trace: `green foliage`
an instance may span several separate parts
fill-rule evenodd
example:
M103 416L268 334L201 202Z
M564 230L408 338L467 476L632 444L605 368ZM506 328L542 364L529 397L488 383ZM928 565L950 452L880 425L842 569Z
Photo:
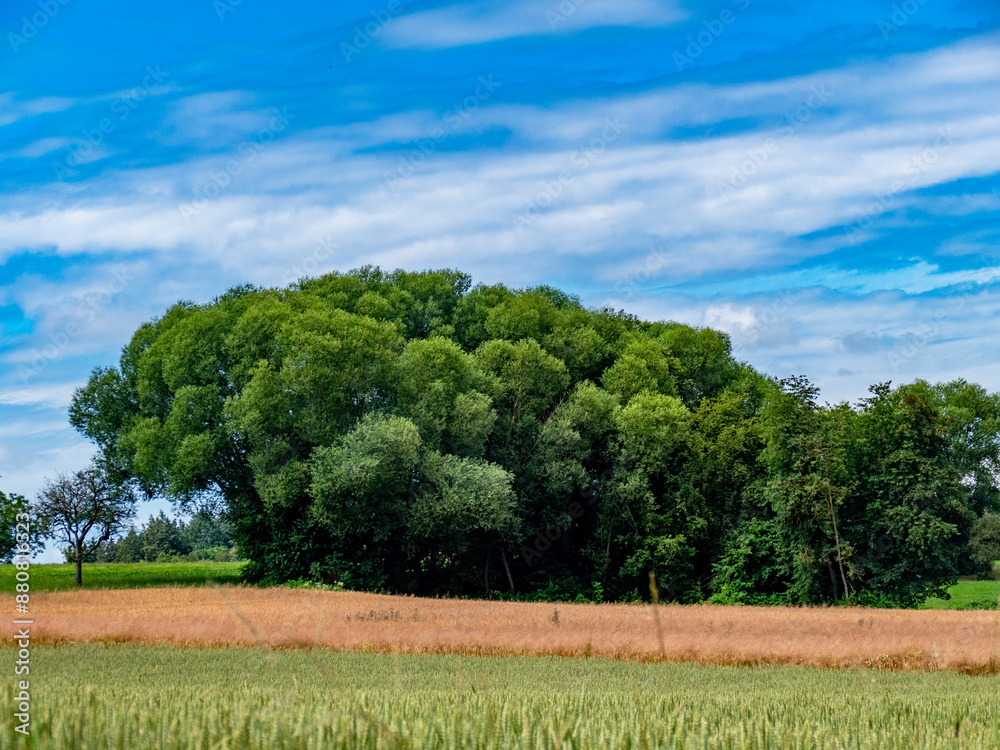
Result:
M165 647L79 644L32 650L32 671L44 675L44 699L32 706L29 739L7 730L5 747L89 750L194 750L204 748L300 750L327 748L410 748L414 750L474 748L631 748L672 749L776 748L922 750L996 747L996 679L947 673L898 673L876 670L823 670L795 667L746 668L545 658L486 659L481 657L393 655L301 650L266 653L240 648L188 650ZM554 612L546 627L573 627L562 613ZM2 698L12 706L17 688L9 680ZM2 657L13 663L16 649L7 646Z
M194 507L203 497L221 497L250 580L273 583L303 579L372 590L426 594L583 597L623 600L648 590L648 574L655 573L665 600L803 603L867 601L913 606L977 568L970 536L980 518L1000 503L1000 399L967 382L876 387L863 403L819 406L817 389L802 376L775 381L734 360L726 334L670 322L644 322L619 311L586 309L576 297L549 287L472 286L458 271L390 272L368 267L301 281L287 289L236 288L205 305L179 303L137 331L115 367L99 369L75 396L70 421L95 442L118 482ZM175 533L164 526L155 555L180 555ZM119 545L132 560L150 556L128 535Z
M308 578L301 578L285 582L283 586L287 588L326 591L337 591L344 590L344 586L342 582L336 582L332 584L321 583Z
M193 516L189 524L170 518L162 511L141 529L131 526L125 535L103 543L87 561L100 562L129 563L142 562L197 561L202 560L224 562L236 559L230 525L226 520L201 507Z
M969 505L977 516L989 511L1000 512L1000 488L997 484L997 476L1000 471L1000 394L990 394L980 386L959 380L933 386L928 395L946 419L945 428L953 461L965 484L972 488Z
M155 561L164 556L168 558L186 553L179 525L174 520L169 519L162 510L158 517L152 518L148 523L141 537L142 560Z
M917 383L891 390L886 386L873 387L873 396L865 401L858 416L852 460L858 478L863 478L852 502L855 510L852 523L854 576L868 588L891 596L909 607L932 595L939 595L958 578L958 561L968 540L969 494L951 458L943 418L934 405L927 384Z
M181 533L183 543L190 551L209 550L221 547L229 548L233 544L231 527L227 520L220 515L215 514L205 507L198 509L189 522L182 529Z
M10 562L19 546L16 539L17 531L18 515L30 513L30 506L28 502L23 496L16 494L7 495L0 491L0 562Z
M361 537L379 542L391 536L395 530L390 521L407 495L420 454L421 441L418 429L410 420L401 417L366 415L354 429L339 440L336 445L316 450L312 459L310 495L315 499L311 507L314 516L336 536L343 538Z
M756 517L746 520L730 534L730 538L715 566L714 593L710 601L719 604L755 604L760 602L760 597L771 597L780 603L788 599L791 552L785 543L783 530L777 519Z
M516 496L511 487L513 477L501 467L477 460L432 453L425 457L420 467L419 488L405 520L405 532L408 553L414 558L423 560L424 571L434 571L443 592L459 590L474 585L476 568L461 566L461 561L474 560L492 545L512 544L520 528Z
M980 574L985 577L992 575L994 565L1000 558L1000 514L993 512L988 512L976 522L971 531L969 545L972 559L978 565Z

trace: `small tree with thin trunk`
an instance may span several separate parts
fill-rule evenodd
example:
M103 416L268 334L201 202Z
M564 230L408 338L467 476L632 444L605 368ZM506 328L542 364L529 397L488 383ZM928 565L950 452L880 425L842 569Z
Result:
M82 566L84 559L96 550L100 544L123 532L135 513L136 498L130 489L113 483L99 466L95 466L69 475L60 475L53 481L48 482L40 493L35 510L46 536L69 546L68 554L76 566L76 586L82 586Z

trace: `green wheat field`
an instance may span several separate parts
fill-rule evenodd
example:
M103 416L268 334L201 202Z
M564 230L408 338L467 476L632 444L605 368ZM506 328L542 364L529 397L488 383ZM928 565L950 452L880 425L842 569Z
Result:
M652 748L719 749L1000 748L1000 677L968 677L952 673L829 672L806 668L742 668L541 658L500 659L296 651L274 652L78 644L35 648L32 653L33 735L27 739L11 733L9 718L2 736L9 747L144 750L379 748ZM10 706L14 697L8 684L4 700ZM13 650L5 649L7 662L13 662Z

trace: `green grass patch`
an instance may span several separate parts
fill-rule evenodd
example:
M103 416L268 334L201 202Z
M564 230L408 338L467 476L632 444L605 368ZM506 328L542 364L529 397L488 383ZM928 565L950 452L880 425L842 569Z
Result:
M921 750L997 747L996 699L1000 678L943 673L896 673L861 670L835 672L796 667L744 668L544 658L493 659L450 656L411 656L299 651L265 653L248 649L175 649L167 647L80 644L31 650L31 744L12 731L10 709L3 718L2 747L24 748L193 750L197 748L308 750L323 748L483 748L693 748L775 748ZM4 704L13 707L12 670L2 686ZM0 658L13 665L14 649L2 648Z
M140 588L172 585L185 586L202 586L210 582L223 583L238 583L241 579L242 562L221 562L200 561L196 562L150 563L96 563L83 565L83 589L106 589ZM75 589L75 566L71 564L32 565L30 569L30 584L32 592L67 590ZM0 565L0 591L14 593L16 571L12 565Z
M996 580L976 581L963 580L948 589L951 598L947 600L934 598L928 599L920 608L927 609L992 609L997 607L998 598L1000 598L1000 581Z

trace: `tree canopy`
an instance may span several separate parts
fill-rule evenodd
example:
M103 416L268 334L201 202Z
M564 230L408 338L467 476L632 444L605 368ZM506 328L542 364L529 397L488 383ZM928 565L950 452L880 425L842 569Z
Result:
M82 586L82 565L86 558L98 550L100 546L122 532L134 514L136 500L129 486L114 482L101 464L96 464L86 469L48 481L41 491L33 509L38 518L39 538L48 537L67 546L66 555L76 566L76 586Z
M912 605L979 565L969 548L970 534L985 512L1000 510L996 477L1000 400L968 383L879 385L859 404L817 405L815 388L803 377L777 381L734 359L725 333L671 322L648 322L613 309L587 309L577 298L550 287L477 286L460 271L391 272L368 267L300 281L286 289L234 288L207 304L179 303L137 330L115 366L98 369L74 396L70 421L100 447L103 462L119 482L190 505L208 496L221 499L251 579L274 582L312 576L358 588L425 594L639 597L653 571L665 597L678 601L820 602L847 598Z
M16 553L24 554L24 544L18 542L18 535L25 536L23 529L17 529L19 517L30 513L30 505L24 496L13 493L7 495L0 490L0 535L0 563L10 563ZM32 547L29 533L29 540L27 547L29 556Z

